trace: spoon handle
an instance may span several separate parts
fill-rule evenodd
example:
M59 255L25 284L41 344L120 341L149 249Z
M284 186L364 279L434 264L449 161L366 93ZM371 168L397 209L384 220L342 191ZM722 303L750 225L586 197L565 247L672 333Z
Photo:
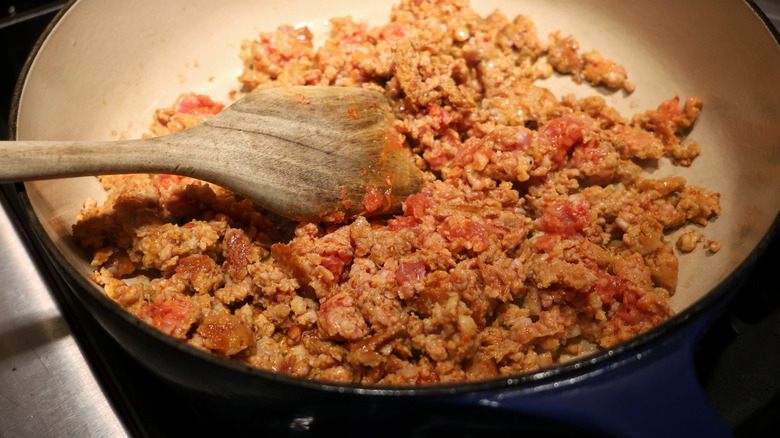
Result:
M161 143L152 139L135 139L118 141L0 141L0 183L78 176L125 173L169 173L175 166L173 159L167 159Z

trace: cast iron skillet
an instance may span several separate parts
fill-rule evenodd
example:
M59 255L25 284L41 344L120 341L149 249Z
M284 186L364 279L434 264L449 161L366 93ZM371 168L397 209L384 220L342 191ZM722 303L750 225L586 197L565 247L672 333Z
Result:
M170 382L206 397L245 406L288 405L298 407L339 406L346 415L370 415L392 406L499 412L517 416L517 422L544 419L580 427L599 435L640 436L721 436L729 434L704 397L693 370L692 353L699 335L728 300L738 284L774 236L780 221L780 179L776 178L780 156L780 49L777 32L751 4L743 1L675 0L642 1L596 0L569 2L563 0L472 0L472 6L483 16L499 7L510 18L521 12L533 18L542 36L558 28L577 37L583 49L595 49L624 65L638 89L630 95L604 93L607 100L625 115L653 108L666 98L699 96L706 104L689 137L701 143L703 152L690 168L672 169L664 160L648 165L649 170L660 176L675 171L693 183L720 192L724 212L703 231L706 237L723 243L721 251L711 256L700 250L682 257L678 291L672 302L678 316L632 340L589 357L541 371L482 382L419 388L397 387L368 387L307 381L260 370L198 351L167 337L126 313L86 277L92 270L88 256L73 244L68 231L87 195L101 200L102 189L93 177L19 184L19 200L27 209L31 228L74 293L109 333L141 363ZM11 138L23 140L74 139L105 139L138 136L147 125L152 111L173 101L179 93L193 90L226 102L241 66L237 56L240 41L284 23L309 24L316 34L324 34L328 17L348 15L377 24L387 21L391 2L316 1L290 0L282 3L255 1L214 2L169 1L107 2L83 0L69 3L47 28L26 64L15 93L11 119ZM547 85L558 94L584 92L564 78L552 78Z

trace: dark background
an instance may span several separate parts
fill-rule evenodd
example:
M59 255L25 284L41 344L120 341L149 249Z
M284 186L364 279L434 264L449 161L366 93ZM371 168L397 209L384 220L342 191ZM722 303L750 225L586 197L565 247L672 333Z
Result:
M776 278L780 257L780 241L776 239L722 315L705 334L697 352L697 368L702 385L713 406L738 437L774 437L780 428L780 283ZM77 308L70 314L77 332L89 333L90 341L98 344L112 359L96 354L88 359L96 362L98 369L111 368L100 378L115 398L114 402L133 433L149 436L169 436L192 432L199 435L206 431L217 432L213 423L219 419L203 417L198 407L173 392L167 392L162 385L135 364L112 339L105 336L88 314ZM9 108L17 78L30 49L53 16L65 2L40 0L16 1L2 0L0 4L0 139L8 139ZM755 1L777 25L780 21L780 1L776 0ZM116 384L127 375L140 376L131 387L123 387ZM291 434L297 432L287 424L279 426ZM263 419L267 421L285 422L285 419ZM448 426L438 428L440 432L447 432ZM118 367L112 360L123 364Z

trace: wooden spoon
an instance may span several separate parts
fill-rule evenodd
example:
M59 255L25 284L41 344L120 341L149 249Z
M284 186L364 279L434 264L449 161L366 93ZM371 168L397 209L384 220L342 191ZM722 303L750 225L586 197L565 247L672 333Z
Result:
M273 212L295 220L334 221L363 214L396 212L407 196L418 191L421 185L420 172L413 163L411 155L392 128L393 114L388 100L377 91L348 87L278 87L252 92L202 124L180 132L160 137L120 141L0 141L0 183L75 176L129 173L164 173L191 177L214 183L242 195Z

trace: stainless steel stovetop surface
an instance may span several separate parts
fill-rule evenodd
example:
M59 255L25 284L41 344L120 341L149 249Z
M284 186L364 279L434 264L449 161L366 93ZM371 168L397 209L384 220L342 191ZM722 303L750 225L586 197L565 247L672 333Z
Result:
M128 414L111 383L107 383L105 365L90 359L101 344L85 344L81 338L85 336L75 330L68 311L57 291L56 281L37 258L20 226L18 216L10 208L5 196L0 196L0 282L0 437L121 437L149 433L157 428L127 427L134 422L144 421L142 414ZM10 29L16 19L10 10L0 12L0 45L5 45L21 31ZM745 388L719 387L708 391L716 407L732 394L745 396ZM755 0L769 18L780 28L780 0ZM719 330L724 333L714 332L709 338L740 337L740 323L727 320ZM780 393L752 394L760 398L757 409L776 409ZM36 2L37 14L48 21L52 10L64 2ZM740 411L739 407L724 414L727 423L738 424L747 413ZM705 379L722 379L722 370L704 367ZM773 368L780 368L780 363L767 363L757 367L771 373ZM775 339L765 341L770 348L780 343ZM776 416L763 414L762 418L774 418L777 425ZM742 430L743 436L750 436L750 430ZM768 297L769 302L778 303L776 298ZM737 387L743 376L736 376ZM165 432L150 433L158 436Z
M0 216L0 320L0 437L116 437L127 436L124 426L98 383L52 293L49 281L38 267L12 221L7 207L3 204Z

